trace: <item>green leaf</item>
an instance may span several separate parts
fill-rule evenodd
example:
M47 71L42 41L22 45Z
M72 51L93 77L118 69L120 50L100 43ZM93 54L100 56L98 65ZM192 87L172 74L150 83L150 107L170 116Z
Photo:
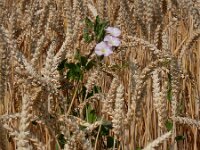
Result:
M168 74L168 79L170 83L172 82L172 78L171 74Z
M102 125L101 128L100 134L103 136L105 136L109 135L110 128L107 126Z
M85 56L81 56L80 61L81 65L85 67L87 63L87 58Z
M81 92L83 99L85 97L87 88L83 85L82 88Z
M168 101L170 101L171 103L172 97L172 79L171 74L168 74L168 86L167 97Z
M94 27L94 23L87 17L86 16L85 23L88 28L93 28Z
M88 29L84 29L83 36L85 42L90 43L94 38L92 34L90 33L89 33Z
M66 76L68 77L66 78L70 80L71 78L73 81L74 76L75 76L73 72L74 71L69 71L71 70L68 71Z
M79 61L80 61L81 56L80 52L81 51L77 49L75 53L75 54L74 58Z
M55 146L56 150L59 150L59 147L57 143L56 144Z
M97 86L94 86L91 92L87 94L87 99L94 95L96 93L102 92L101 91L101 87ZM86 94L86 90L87 90L85 86L82 86L82 91L81 92L83 99L86 95L84 94Z
M101 62L104 58L104 55L100 56L97 56L97 58L101 66Z
M106 24L108 23L104 22L100 24L98 28L98 34L96 35L97 37L97 41L102 41L105 35L105 27L108 25Z
M88 70L92 69L93 66L95 66L96 62L97 61L91 60L86 64L85 69Z
M142 150L142 148L138 147L137 146L136 150Z
M76 64L72 63L65 63L65 67L69 69L74 69L76 66Z
M171 131L173 127L173 122L169 120L167 120L165 124L166 127L168 131Z
M102 87L98 86L95 85L93 89L93 92L96 93L100 93L101 92L101 88Z
M112 122L107 120L103 120L102 125L103 126L111 127L110 128L111 130L112 126Z
M97 93L100 93L101 91L101 87L95 85L90 93L88 93L87 98L91 97L92 96Z
M105 35L105 28L108 24L108 22L101 20L99 16L97 16L94 23L88 18L85 19L86 28L84 28L83 33L83 37L85 42L90 43L93 39L94 41L94 37L98 42L102 41Z
M87 127L88 126L80 125L79 126L80 131L81 130L85 130Z
M65 65L67 66L65 67L69 68L68 72L67 73L67 79L78 80L78 81L83 79L83 70L82 72L80 64L69 63Z
M97 119L97 118L95 110L91 110L89 114L88 115L89 120L87 120L91 123L94 123Z
M112 125L111 121L103 120L103 122L101 128L100 134L103 136L109 135L109 131L112 129Z
M129 67L129 63L125 61L123 61L122 64L122 68L126 68Z
M58 137L58 141L61 148L63 149L66 142L66 141L63 134L60 134Z
M112 148L114 144L114 138L111 136L107 136L107 148Z
M96 16L96 18L94 26L94 31L97 36L99 28L100 20L99 16Z
M87 62L88 61L86 56L81 56L80 52L78 51L76 51L75 58L75 59L79 61L76 65L80 66L81 67L82 66L86 66ZM79 64L80 64L81 65L79 65Z
M67 61L65 58L64 60L60 62L57 68L58 71L60 71L65 68L65 64Z
M92 105L88 105L88 107L86 109L86 114L87 120L89 123L93 123L97 120L97 116L95 110L90 106Z
M171 103L172 97L172 91L169 89L167 93L167 97L168 101L170 101Z
M94 23L87 17L86 16L85 22L86 26L83 31L83 37L85 42L90 43L94 38L93 33Z
M180 141L184 140L185 138L185 136L179 135L181 136L176 136L175 139L177 142Z
M33 125L37 125L38 124L35 120L31 122Z
M95 22L94 27L94 31L96 38L96 39L98 42L102 41L105 35L105 27L107 26L108 22L102 21L100 20L99 16L97 16Z

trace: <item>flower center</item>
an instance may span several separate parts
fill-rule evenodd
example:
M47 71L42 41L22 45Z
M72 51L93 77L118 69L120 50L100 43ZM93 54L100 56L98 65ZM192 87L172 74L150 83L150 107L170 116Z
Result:
M107 51L104 49L102 49L101 52L104 53Z
M115 43L115 42L111 40L110 42L109 40L109 44L114 45Z

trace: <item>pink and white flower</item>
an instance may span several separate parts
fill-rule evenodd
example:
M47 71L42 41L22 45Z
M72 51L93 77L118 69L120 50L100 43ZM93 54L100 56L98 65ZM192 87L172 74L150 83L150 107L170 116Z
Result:
M121 30L119 28L113 27L109 27L105 29L107 33L115 37L119 37L121 34Z
M106 35L104 39L104 41L108 43L109 46L119 46L120 44L121 43L119 38L109 35Z
M112 47L107 44L108 43L101 41L103 42L98 43L95 48L95 53L99 56L103 56L101 55L108 56L113 53L112 48Z

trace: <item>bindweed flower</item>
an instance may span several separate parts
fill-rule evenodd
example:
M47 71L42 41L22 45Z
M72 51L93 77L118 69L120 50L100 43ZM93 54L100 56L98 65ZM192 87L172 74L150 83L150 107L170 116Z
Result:
M115 27L109 27L105 29L107 33L115 37L119 37L121 33L121 30Z
M103 42L98 43L95 48L95 53L99 56L103 56L101 55L108 56L113 53L112 48L112 47L107 44L108 43L101 41Z
M106 35L104 39L104 41L108 43L109 46L119 46L120 44L121 43L119 38L109 35Z
M107 34L104 38L104 40L96 45L95 49L95 53L100 56L105 55L103 56L108 56L113 53L112 48L114 47L118 47L121 43L120 39L118 37L120 36L121 32L121 30L117 28L113 27L109 27L105 29Z

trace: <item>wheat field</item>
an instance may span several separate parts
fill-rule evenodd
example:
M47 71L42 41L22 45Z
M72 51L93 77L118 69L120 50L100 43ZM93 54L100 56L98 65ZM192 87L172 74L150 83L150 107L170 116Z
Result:
M0 0L0 150L200 150L200 44L200 0L194 0Z

